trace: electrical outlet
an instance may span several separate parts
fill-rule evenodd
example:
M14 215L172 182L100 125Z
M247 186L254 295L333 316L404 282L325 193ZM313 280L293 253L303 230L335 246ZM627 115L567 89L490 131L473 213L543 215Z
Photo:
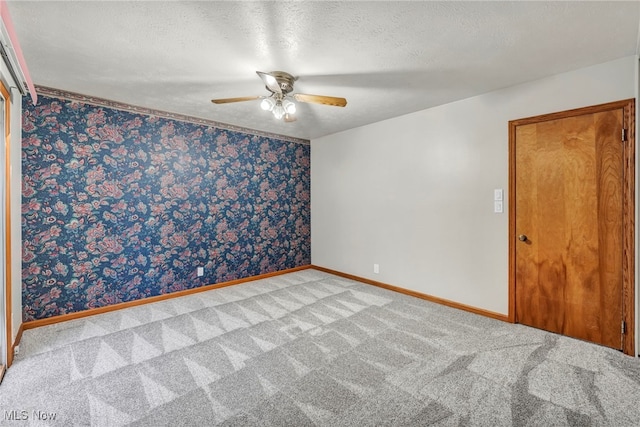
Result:
M204 267L197 267L197 276L200 277L204 275Z
M19 352L19 345L16 345L14 348L14 357L18 356Z
M373 271L375 274L379 274L379 264L374 264L373 267Z

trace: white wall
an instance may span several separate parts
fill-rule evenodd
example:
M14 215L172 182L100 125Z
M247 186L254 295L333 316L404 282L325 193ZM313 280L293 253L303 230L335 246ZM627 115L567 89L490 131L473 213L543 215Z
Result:
M632 56L471 98L313 140L311 144L311 188L312 264L364 277L502 314L508 313L508 213L493 214L493 188L505 189L505 206L508 195L508 121L526 117L635 97L636 57ZM380 264L380 274L373 274L373 263Z

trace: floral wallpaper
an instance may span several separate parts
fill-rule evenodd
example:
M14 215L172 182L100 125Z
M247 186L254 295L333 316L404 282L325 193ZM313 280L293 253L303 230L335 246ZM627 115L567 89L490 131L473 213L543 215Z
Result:
M86 103L42 96L35 107L29 101L23 104L23 195L22 218L23 242L23 316L25 321L59 315L309 264L310 260L310 150L308 145L185 122L91 105ZM197 266L204 267L204 276L196 277Z

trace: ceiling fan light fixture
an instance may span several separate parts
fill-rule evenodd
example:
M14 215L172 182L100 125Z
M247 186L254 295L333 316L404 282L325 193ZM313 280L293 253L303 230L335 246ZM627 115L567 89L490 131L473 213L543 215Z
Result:
M287 99L286 99L282 102L284 110L288 114L294 114L296 111L296 104L291 101Z
M279 120L283 118L286 112L284 107L283 106L281 101L277 101L274 107L273 108L272 112L275 118Z
M263 99L260 105L263 110L268 111L272 111L275 105L275 101L271 98L269 97Z

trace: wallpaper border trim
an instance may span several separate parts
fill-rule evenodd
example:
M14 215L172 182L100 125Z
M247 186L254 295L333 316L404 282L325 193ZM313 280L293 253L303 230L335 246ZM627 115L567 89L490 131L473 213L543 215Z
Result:
M224 282L163 294L144 298L81 311L34 320L23 322L21 327L26 330L58 323L96 315L127 308L161 301L207 291L258 280L313 268L311 264L292 268ZM19 345L19 339L17 339L15 345Z
M53 97L104 107L135 113L160 117L168 119L213 127L221 129L286 141L304 145L311 145L309 140L282 135L236 126L215 121L191 116L143 107L106 99L39 85L35 85L38 95Z

